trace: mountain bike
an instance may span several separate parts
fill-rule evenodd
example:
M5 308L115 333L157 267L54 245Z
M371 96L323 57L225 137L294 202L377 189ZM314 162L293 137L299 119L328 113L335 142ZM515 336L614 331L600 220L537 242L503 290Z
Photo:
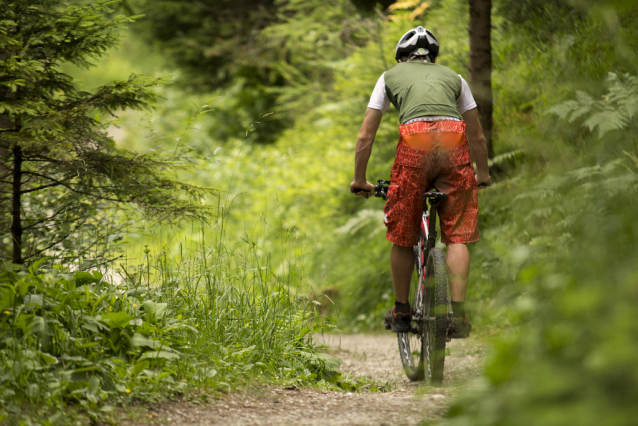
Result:
M425 202L421 222L419 242L414 246L415 270L411 282L410 297L409 301L413 312L409 333L397 333L400 356L407 377L412 381L424 380L429 384L441 384L442 380L445 360L445 348L452 321L450 299L448 295L447 269L444 251L435 247L437 206L449 197L445 193L430 191L422 195ZM380 179L375 187L374 196L387 200L387 192L391 182ZM362 191L353 188L351 192L356 193Z

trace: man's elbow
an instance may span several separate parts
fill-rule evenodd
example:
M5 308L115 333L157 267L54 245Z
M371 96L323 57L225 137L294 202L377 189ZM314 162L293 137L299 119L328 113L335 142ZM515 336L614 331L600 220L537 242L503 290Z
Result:
M487 152L487 148L486 141L484 136L481 131L481 133L472 137L468 137L468 142L470 147L473 151L480 152Z
M366 146L370 144L374 141L375 135L373 134L365 133L361 132L363 133L360 133L356 143L360 146Z

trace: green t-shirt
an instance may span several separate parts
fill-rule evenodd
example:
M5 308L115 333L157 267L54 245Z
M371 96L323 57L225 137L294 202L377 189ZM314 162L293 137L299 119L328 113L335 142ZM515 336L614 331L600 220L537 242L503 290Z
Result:
M425 116L434 116L461 117L457 107L457 101L461 94L462 83L460 77L452 70L444 66L434 63L417 61L400 63L386 72L384 76L386 93L391 103L396 107L399 112L400 123L404 123L415 118Z

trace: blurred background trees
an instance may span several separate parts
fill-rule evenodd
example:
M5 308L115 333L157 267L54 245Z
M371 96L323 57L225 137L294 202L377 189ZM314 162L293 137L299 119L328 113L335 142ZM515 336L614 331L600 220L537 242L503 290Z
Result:
M178 193L201 196L206 190L175 180L171 173L175 158L161 155L139 155L117 147L106 130L111 121L100 123L100 114L113 116L116 111L128 109L148 109L157 98L152 89L169 82L163 78L154 79L133 75L128 79L101 86L93 93L82 91L72 77L59 70L60 63L67 62L84 67L117 43L125 25L134 19L121 16L111 20L104 16L111 11L104 0L84 7L67 6L58 1L14 2L2 10L0 49L4 57L0 65L0 201L0 237L4 243L0 251L0 258L18 264L35 261L46 254L68 250L64 260L73 262L77 254L108 237L109 228L102 212L114 203L134 203L157 219L173 216L202 218L207 215L197 204L179 197ZM87 243L81 248L76 237L82 233L87 237Z
M349 0L314 1L248 0L233 2L214 0L187 2L176 0L149 1L144 0L129 0L122 4L128 12L145 14L144 22L132 28L139 34L166 54L172 66L179 68L183 74L177 80L185 89L193 91L220 89L233 93L229 107L221 110L225 126L216 130L216 135L223 138L239 133L251 123L239 120L236 110L243 110L253 120L265 112L276 112L257 128L251 139L260 143L272 142L302 112L322 101L326 90L332 82L331 64L349 55L356 47L365 45L371 36L370 27L375 25L374 10L378 1L360 0L354 3ZM393 2L386 0L378 4L385 8Z

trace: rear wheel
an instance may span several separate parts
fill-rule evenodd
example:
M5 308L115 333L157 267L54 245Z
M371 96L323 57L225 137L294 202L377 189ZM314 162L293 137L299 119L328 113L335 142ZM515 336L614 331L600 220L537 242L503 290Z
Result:
M409 301L413 311L413 320L411 326L411 331L407 333L397 333L399 350L403 366L407 376L412 381L424 380L425 376L424 349L424 343L425 315L426 305L424 296L425 288L423 277L423 273L421 249L422 245L418 244L414 247L415 263L415 269L412 278L410 290L410 297Z
M425 301L425 323L423 341L423 355L426 380L437 386L442 383L445 358L445 348L449 324L450 304L449 305L447 274L445 256L444 252L439 248L433 248L428 255L425 271L424 297Z

